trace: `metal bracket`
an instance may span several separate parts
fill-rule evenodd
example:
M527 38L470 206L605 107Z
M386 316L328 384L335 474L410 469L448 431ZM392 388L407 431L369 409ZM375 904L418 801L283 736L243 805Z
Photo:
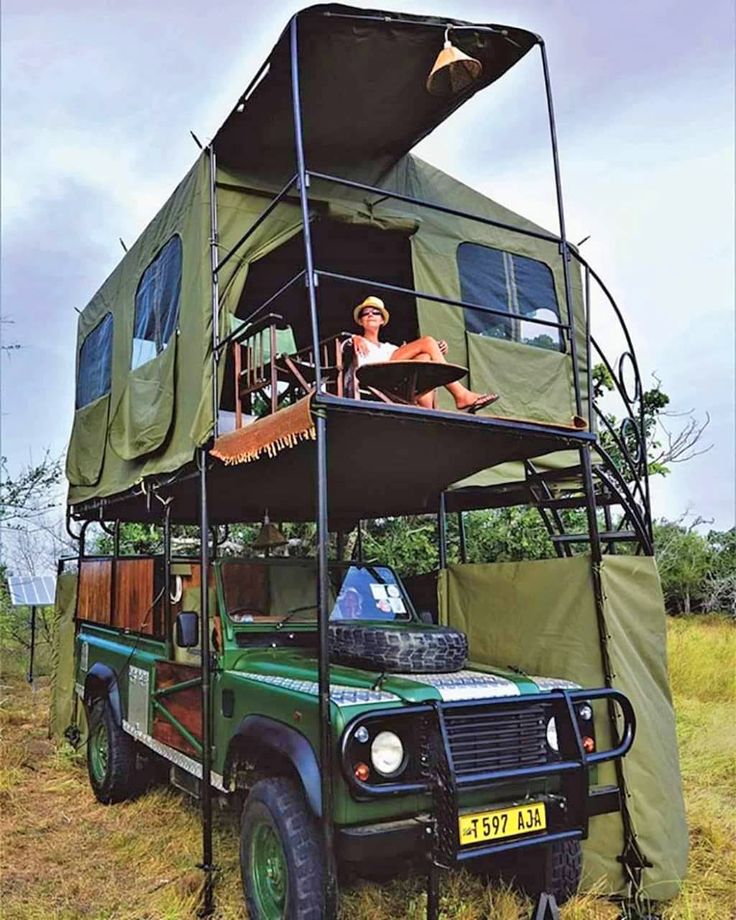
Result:
M554 895L546 892L540 894L533 914L531 920L560 920L560 914L558 905Z

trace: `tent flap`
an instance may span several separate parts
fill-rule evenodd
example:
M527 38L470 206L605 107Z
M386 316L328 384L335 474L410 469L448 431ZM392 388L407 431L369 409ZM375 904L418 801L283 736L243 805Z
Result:
M170 429L173 418L175 390L176 342L176 337L161 354L130 372L126 385L110 424L110 445L123 460L133 460L152 452L162 445Z
M644 893L660 901L676 896L686 869L687 839L674 720L667 676L665 614L656 566L652 557L606 557L601 566L605 595L604 612L615 679L614 686L629 696L637 717L638 729L634 746L623 762L631 820L643 855L653 866L643 872ZM590 556L579 556L552 560L451 566L439 576L438 591L442 619L468 633L471 662L507 667L511 665L527 673L569 679L585 687L605 686L596 616ZM623 825L619 814L591 818L590 836L584 845L585 885L602 885L605 892L624 894L624 878L618 858L623 848ZM602 784L616 781L609 763L598 770L598 782ZM605 743L605 713L596 712L598 744Z
M559 352L514 342L508 342L473 334L467 334L471 388L479 392L493 391L501 395L493 413L503 417L527 419L568 425L575 414L570 357Z
M110 394L108 393L100 398L76 411L66 459L66 475L72 485L93 486L99 481L105 455L110 399Z
M61 739L65 730L72 721L75 671L74 665L75 615L77 591L77 574L73 572L63 572L57 577L55 604L53 613L52 636L52 667L49 733L52 738Z

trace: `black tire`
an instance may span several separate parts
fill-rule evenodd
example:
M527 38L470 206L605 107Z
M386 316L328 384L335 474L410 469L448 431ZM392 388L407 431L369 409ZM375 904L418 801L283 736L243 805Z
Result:
M420 673L447 673L461 670L466 662L468 651L467 637L461 631L447 627L439 627L419 629L410 627L400 628L334 624L330 626L330 643L331 657L339 662L359 667L389 672Z
M503 868L501 874L515 886L534 898L544 891L554 895L558 904L562 905L577 893L580 882L582 867L582 854L580 840L566 840L544 847L518 850Z
M243 890L250 920L270 920L278 916L292 920L322 920L324 912L322 847L317 823L309 812L302 792L292 780L279 777L258 781L249 792L243 811L240 844L240 861Z
M87 765L90 784L97 799L104 804L111 804L133 798L141 791L140 778L136 768L136 749L135 742L117 723L108 700L97 700L88 713Z

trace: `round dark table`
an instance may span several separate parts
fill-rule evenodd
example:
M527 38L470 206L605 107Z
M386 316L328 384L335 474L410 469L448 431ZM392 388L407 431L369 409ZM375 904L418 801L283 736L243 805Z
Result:
M437 388L458 380L468 373L467 368L456 364L415 361L391 361L363 365L357 371L357 379L361 387L369 389L386 401L404 404L414 404L417 398Z

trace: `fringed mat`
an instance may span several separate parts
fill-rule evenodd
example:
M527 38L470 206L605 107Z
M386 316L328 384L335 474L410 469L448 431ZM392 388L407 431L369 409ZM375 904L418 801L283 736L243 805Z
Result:
M311 396L307 396L293 405L261 418L233 432L228 433L217 438L210 453L228 465L252 462L264 454L273 457L282 450L293 447L301 441L315 439L316 433L311 413Z

